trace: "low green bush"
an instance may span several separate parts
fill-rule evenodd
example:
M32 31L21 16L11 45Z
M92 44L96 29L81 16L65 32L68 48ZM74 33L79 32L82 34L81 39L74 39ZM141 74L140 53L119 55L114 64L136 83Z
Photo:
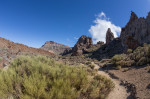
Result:
M0 57L0 61L4 60L2 59L4 58Z
M133 52L133 50L132 49L128 49L127 53L128 51L128 55L129 54Z
M119 66L117 65L122 66L130 66L134 65L139 66L145 65L150 63L150 44L145 44L142 46L137 47L133 52L131 49L128 49L128 54L124 54L116 55L112 58L112 62L115 66Z
M119 54L121 55L116 55L112 58L112 62L116 67L117 69L122 68L120 67L131 66L134 64L134 60L128 59L129 58L128 55L124 54ZM120 68L118 68L118 67L119 67Z
M96 99L98 98L96 97L98 93L99 95L99 99L106 99L108 94L109 94L110 90L111 92L112 90L115 86L113 82L109 79L105 77L100 75L96 75L90 84L89 88L88 86L88 92L91 94L89 94L92 99L93 99L94 96Z
M89 79L89 75L86 70L81 67L77 66L70 66L62 64L60 64L49 58L42 56L22 56L15 59L13 60L10 65L8 69L9 70L2 70L0 73L0 98L4 99L8 98L21 99L67 99L90 98L90 97L94 98L101 97L106 97L110 91L113 87L113 83L108 79L106 79L102 77L98 79L94 78L95 79ZM95 95L92 97L92 93L93 93L97 90L99 93ZM95 81L96 82L100 81L99 82L99 83L94 84L90 84ZM94 87L92 91L87 90L92 87ZM105 98L100 98L103 99Z

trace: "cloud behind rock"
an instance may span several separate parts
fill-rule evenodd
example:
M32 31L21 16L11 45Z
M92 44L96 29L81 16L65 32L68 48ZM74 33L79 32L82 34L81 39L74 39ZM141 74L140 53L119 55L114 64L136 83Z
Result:
M121 30L122 29L118 26L117 26L110 21L109 20L109 19L104 12L101 12L101 13L97 15L95 20L94 21L95 25L92 25L89 30L90 34L91 34L95 44L96 42L101 41L105 42L106 33L109 27L110 29L111 27L111 31L114 33L114 37L115 37L119 36L116 34L120 34Z

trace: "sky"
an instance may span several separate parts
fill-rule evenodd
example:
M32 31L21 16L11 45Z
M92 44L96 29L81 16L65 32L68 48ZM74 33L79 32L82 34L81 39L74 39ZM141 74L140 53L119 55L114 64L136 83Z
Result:
M0 37L2 37L17 43L21 43L27 45L31 47L39 48L47 41L53 41L70 46L74 46L80 36L85 35L93 38L93 42L95 43L98 41L105 41L105 37L107 29L110 28L116 37L120 35L121 28L124 27L129 20L131 11L134 11L138 17L146 17L148 12L150 11L150 0L0 0Z

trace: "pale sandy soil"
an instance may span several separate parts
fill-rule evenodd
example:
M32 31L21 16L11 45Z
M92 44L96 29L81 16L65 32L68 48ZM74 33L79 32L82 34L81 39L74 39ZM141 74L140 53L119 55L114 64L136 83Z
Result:
M100 75L106 76L108 78L112 80L115 85L115 87L112 92L111 92L107 98L108 99L128 99L129 95L129 92L128 94L125 87L120 85L120 81L116 79L113 79L109 76L110 75L101 70L99 70L98 73ZM96 69L98 69L100 67L96 65L95 68Z

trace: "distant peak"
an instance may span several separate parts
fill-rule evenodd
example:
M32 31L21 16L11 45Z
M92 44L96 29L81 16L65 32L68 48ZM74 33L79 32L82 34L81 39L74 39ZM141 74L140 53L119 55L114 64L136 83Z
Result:
M56 42L52 41L47 41L46 44L54 44Z

